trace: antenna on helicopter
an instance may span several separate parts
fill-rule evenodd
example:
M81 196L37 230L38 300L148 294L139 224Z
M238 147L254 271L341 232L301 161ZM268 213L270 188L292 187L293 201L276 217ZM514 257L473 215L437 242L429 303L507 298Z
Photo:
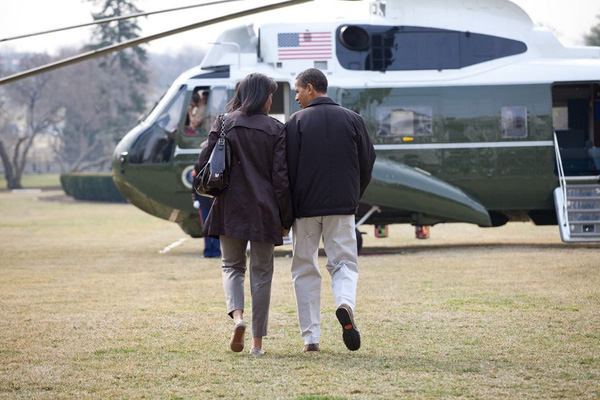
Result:
M262 12L269 11L290 6L309 2L314 0L289 0L278 3L249 9L219 17L195 23L159 33L138 38L108 46L71 57L14 74L0 79L0 85L12 82L42 73L100 56L113 52L136 46L150 41L206 26Z
M43 31L31 33L5 38L0 39L0 43L8 41L52 33L73 29L94 25L103 24L127 19L147 16L157 14L165 13L187 9L195 8L225 3L235 2L240 0L222 0L220 1L216 1L167 9L147 12L143 12L122 16L105 18L92 21L92 22L85 23Z

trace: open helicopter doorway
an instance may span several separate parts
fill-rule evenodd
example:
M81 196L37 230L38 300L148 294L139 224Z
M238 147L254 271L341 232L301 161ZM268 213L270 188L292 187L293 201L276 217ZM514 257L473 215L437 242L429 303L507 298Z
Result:
M557 218L562 240L566 242L579 241L600 241L600 84L596 82L559 83L552 87L553 110L552 119L555 135L556 166L560 185L553 191Z
M291 114L290 90L290 86L288 82L281 82L277 81L278 87L276 91L273 96L273 101L269 115L277 119L283 123L285 123Z
M553 109L552 114L552 121L557 140L565 176L587 176L600 174L600 85L597 81L590 83L562 83L553 85L552 90Z

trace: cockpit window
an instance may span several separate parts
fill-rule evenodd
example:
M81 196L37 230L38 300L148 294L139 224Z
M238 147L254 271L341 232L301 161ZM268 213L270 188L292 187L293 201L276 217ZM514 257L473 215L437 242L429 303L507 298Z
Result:
M218 115L224 113L226 110L226 106L228 102L231 98L233 94L231 90L229 90L225 87L212 87L210 90L210 96L207 102L206 130L207 133Z
M169 104L162 112L159 116L156 123L157 126L168 132L173 133L177 130L180 118L182 113L184 101L185 93L185 87L182 87L177 93L173 100Z
M208 110L209 114L215 116L219 114L224 112L227 103L231 97L226 87L213 87L211 91L211 98L208 104Z
M129 158L129 162L133 164L152 163L165 163L170 161L173 148L174 138L176 134L183 110L186 87L183 85L174 97L160 113L158 117L151 127L139 134L132 146Z
M130 164L165 163L170 160L173 146L173 139L155 126L141 133L132 146L130 153L129 160Z
M198 86L193 88L192 93L189 99L186 118L184 126L184 134L188 135L193 134L202 134L206 135L210 126L207 110L210 97L210 88L206 86Z

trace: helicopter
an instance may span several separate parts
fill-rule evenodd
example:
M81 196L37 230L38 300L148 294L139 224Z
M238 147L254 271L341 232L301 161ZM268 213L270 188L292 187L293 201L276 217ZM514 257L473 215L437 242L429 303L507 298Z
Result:
M175 222L191 237L201 237L202 226L191 200L193 166L215 118L222 113L240 81L250 72L259 72L274 78L278 84L270 114L283 122L300 107L294 102L293 79L306 68L319 68L329 80L328 96L339 104L359 113L367 124L377 155L371 182L362 198L357 215L357 228L363 224L379 226L401 223L423 226L459 222L492 228L516 221L530 221L537 225L557 225L563 242L600 242L600 47L564 47L550 31L535 26L524 10L508 0L429 0L421 3L408 0L371 0L368 14L361 18L300 21L242 25L223 31L199 65L184 72L176 79L152 111L117 144L112 163L114 184L133 205L156 217ZM200 126L191 127L187 111L192 97L201 93L206 97L206 114Z

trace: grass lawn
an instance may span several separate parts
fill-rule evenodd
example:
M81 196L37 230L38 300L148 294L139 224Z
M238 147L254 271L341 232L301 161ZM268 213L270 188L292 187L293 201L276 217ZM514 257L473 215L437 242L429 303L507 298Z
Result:
M21 183L23 188L27 189L36 188L55 188L61 186L60 179L60 174L57 173L53 174L37 174L27 174L23 175ZM0 190L6 189L7 187L6 177L2 174L0 177Z
M269 331L263 346L268 353L260 358L227 350L232 323L226 316L219 260L201 258L202 241L188 238L168 251L161 251L186 236L177 225L150 216L128 204L110 204L61 200L61 190L38 193L0 193L0 398L78 398L319 399L465 398L484 399L596 399L600 398L600 246L596 244L561 244L557 227L536 227L526 222L486 230L463 223L433 226L429 240L415 240L412 226L391 226L389 238L375 240L371 226L364 226L364 253L359 260L360 277L356 321L362 335L362 348L352 353L343 346L323 257L319 258L324 276L321 353L303 353L290 276L290 246L277 248Z

